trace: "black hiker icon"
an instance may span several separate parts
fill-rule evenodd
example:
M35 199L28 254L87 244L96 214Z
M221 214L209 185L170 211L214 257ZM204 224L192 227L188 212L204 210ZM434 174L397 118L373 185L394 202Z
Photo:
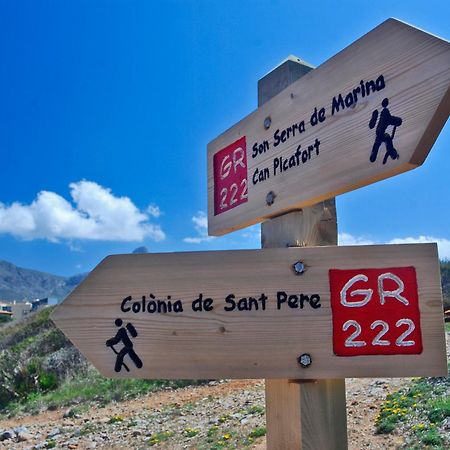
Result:
M383 160L383 164L385 165L389 156L394 160L399 158L399 154L393 145L393 141L397 126L402 125L402 120L400 117L392 116L388 108L389 101L386 97L382 102L383 109L379 115L378 125L377 123L378 115L378 110L373 111L371 119L369 123L369 128L372 129L376 126L376 136L370 157L370 162L376 162L378 151L382 143L385 143L386 149L386 153ZM391 135L385 131L389 126L393 126L393 130Z
M133 349L133 344L128 334L128 331L132 338L136 338L138 334L134 326L129 322L126 327L122 327L123 321L119 318L115 320L115 324L119 329L116 334L116 336L106 341L106 346L111 347L117 357L114 370L117 372L121 371L122 365L128 373L130 370L124 362L124 357L128 354L131 360L133 361L137 368L142 368L143 364L141 360ZM113 346L119 343L120 341L124 347L118 352Z

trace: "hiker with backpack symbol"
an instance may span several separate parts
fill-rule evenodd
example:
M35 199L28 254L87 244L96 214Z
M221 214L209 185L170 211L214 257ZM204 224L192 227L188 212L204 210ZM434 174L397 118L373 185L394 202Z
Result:
M133 348L133 344L128 334L128 331L132 338L136 338L138 334L134 326L129 322L126 327L122 327L123 321L119 318L115 320L115 324L119 329L116 334L116 336L106 341L106 346L111 347L111 348L117 356L115 367L115 372L121 372L122 365L128 373L130 370L124 362L124 357L128 354L131 360L133 361L137 368L142 368L143 364L141 360L134 350ZM120 342L125 346L119 351L118 351L113 347Z
M376 136L370 157L371 163L376 161L379 149L382 143L385 143L386 149L386 153L383 160L383 164L386 164L388 157L390 157L394 160L399 158L399 154L393 145L393 141L397 127L402 124L402 120L400 117L392 116L388 108L389 101L386 97L382 102L383 109L379 115L378 110L373 111L371 119L369 123L369 128L372 129L376 126ZM391 135L385 131L390 126L394 127ZM379 116L378 125L377 123L378 115Z

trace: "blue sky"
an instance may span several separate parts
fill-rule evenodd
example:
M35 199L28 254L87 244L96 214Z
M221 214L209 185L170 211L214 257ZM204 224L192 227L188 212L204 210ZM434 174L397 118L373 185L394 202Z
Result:
M449 40L450 1L343 2L170 0L164 1L12 1L0 0L0 258L22 266L64 275L88 271L110 253L128 253L143 244L152 252L220 249L259 248L259 225L216 239L206 237L206 145L212 139L256 108L256 81L291 53L317 66L386 19L393 16ZM450 182L450 128L447 123L423 167L337 198L340 243L373 243L437 240L441 257L450 258Z

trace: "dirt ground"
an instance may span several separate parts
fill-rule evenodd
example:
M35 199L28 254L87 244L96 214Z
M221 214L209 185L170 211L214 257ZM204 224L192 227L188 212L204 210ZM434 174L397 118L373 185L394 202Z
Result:
M265 425L264 414L244 413L246 405L257 409L257 404L262 409L264 402L264 382L260 380L235 380L224 382L214 382L208 385L182 389L161 391L138 399L92 408L88 411L75 417L62 417L66 411L46 411L39 415L0 421L0 430L17 429L17 427L25 427L22 434L24 439L21 443L11 439L0 442L0 448L9 449L34 449L47 448L48 442L56 448L82 449L149 448L149 441L154 448L174 449L205 449L212 448L202 430L222 426L222 418L226 418L228 429L247 429L244 434L257 427ZM353 450L368 449L393 449L402 444L402 437L397 435L376 435L374 425L379 406L388 393L399 388L407 379L348 379L346 383L347 393L347 411L349 448ZM170 430L173 434L170 439L153 443L150 438L162 430ZM256 438L250 447L254 450L262 450L266 448L265 437ZM185 437L188 429L200 430L197 436ZM115 423L111 424L113 418L121 418ZM179 413L173 415L174 407Z

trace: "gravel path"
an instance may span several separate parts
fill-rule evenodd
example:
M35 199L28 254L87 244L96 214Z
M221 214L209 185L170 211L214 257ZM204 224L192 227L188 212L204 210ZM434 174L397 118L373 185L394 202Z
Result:
M38 416L29 416L13 420L0 421L0 430L11 430L12 438L0 441L0 449L39 449L50 448L73 449L142 449L151 447L165 449L192 449L247 448L261 450L265 448L265 438L260 436L265 425L264 408L264 384L262 380L234 380L227 382L212 382L208 385L182 389L161 391L136 400L112 404L102 408L96 407L74 418L72 411L48 411ZM390 435L382 436L374 434L374 424L379 405L388 393L402 385L406 379L347 379L347 392L349 448L354 450L395 448L403 442L401 436Z

